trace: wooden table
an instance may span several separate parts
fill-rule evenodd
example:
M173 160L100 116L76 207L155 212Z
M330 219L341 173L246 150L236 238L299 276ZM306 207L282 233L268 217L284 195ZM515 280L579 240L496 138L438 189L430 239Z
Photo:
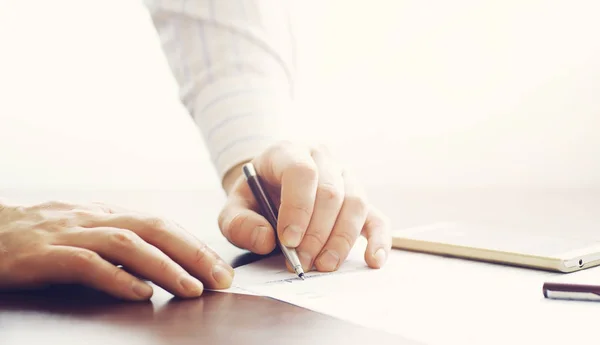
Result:
M372 330L268 298L206 291L201 298L190 300L179 300L156 286L152 301L145 303L134 303L117 301L97 292L77 286L62 286L34 292L0 293L0 345L41 344L98 344L107 345L166 344L173 345L196 344L331 344L337 342L353 344L415 344L398 336ZM0 196L27 202L55 199L78 201L101 200L171 217L204 239L226 260L235 267L258 258L232 246L222 238L216 226L216 217L223 197L219 192L189 191L117 191L47 191L43 192L1 191Z
M0 294L0 344L100 344L104 345L165 344L263 344L267 341L284 344L313 344L342 342L346 343L413 344L409 340L343 322L339 320L267 298L207 292L199 299L184 301L173 299L171 295L159 288L150 303L128 303L118 302L92 291L75 287L62 287L34 293ZM600 240L600 219L597 215L600 208L600 192L588 190L542 190L522 191L502 189L490 190L396 190L388 188L370 189L371 199L391 217L394 228L445 220L484 222L525 227L527 231L559 234L564 231L575 232ZM258 258L228 244L220 234L216 225L217 215L224 199L219 191L15 191L0 191L1 196L29 202L58 198L79 201L99 200L158 214L172 218L207 242L235 267ZM445 334L456 335L448 330L449 325L458 330L465 325L459 319L445 319ZM430 320L421 332L438 332L442 326ZM421 308L436 308L431 305L406 305L406 313L410 314ZM464 312L478 309L464 296ZM399 333L426 339L431 338L418 333L399 330ZM432 319L421 313L413 318L421 320ZM415 296L415 300L426 301L425 296Z

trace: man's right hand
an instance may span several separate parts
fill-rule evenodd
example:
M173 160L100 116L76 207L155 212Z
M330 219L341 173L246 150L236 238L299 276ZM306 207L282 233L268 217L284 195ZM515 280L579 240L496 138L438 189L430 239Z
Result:
M153 282L178 297L195 297L201 295L205 286L214 289L228 288L231 284L234 270L208 247L192 235L174 223L163 219L116 208L102 204L79 205L60 202L49 202L31 206L0 205L0 289L28 289L53 284L82 284L108 293L116 297L131 300L147 300L154 294L151 286L126 271L132 272ZM116 266L121 264L127 271Z

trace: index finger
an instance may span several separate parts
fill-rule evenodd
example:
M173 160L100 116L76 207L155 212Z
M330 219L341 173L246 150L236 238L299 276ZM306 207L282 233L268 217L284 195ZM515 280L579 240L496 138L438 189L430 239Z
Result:
M309 224L313 212L318 182L318 174L316 165L308 151L290 144L281 144L269 150L266 154L262 155L253 162L258 173L267 184L281 188L281 203L278 218L277 231L282 244L288 247L297 247L300 243Z
M229 288L233 277L233 269L222 260L213 250L190 233L179 227L174 223L156 217L125 213L121 214L109 214L96 217L87 223L85 227L108 227L132 230L146 242L156 247L183 267L188 272L199 279L209 287L215 289Z

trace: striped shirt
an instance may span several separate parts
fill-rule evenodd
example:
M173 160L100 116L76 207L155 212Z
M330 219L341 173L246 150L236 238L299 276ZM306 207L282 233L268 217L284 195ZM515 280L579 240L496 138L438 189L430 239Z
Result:
M158 34L165 56L179 86L181 100L199 128L220 178L235 165L252 158L264 150L275 141L282 139L282 118L290 113L293 96L294 60L294 42L290 14L289 0L144 0Z

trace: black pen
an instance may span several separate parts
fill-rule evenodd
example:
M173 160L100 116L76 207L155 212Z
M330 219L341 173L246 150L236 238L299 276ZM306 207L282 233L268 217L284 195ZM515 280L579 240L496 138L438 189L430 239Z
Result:
M277 209L273 204L262 185L260 178L256 172L252 163L247 163L243 165L242 169L250 188L262 211L263 216L265 216L275 231L275 238L281 250L295 272L301 279L305 279L301 263L294 248L289 248L283 245L280 241L277 234L277 218L278 216Z

